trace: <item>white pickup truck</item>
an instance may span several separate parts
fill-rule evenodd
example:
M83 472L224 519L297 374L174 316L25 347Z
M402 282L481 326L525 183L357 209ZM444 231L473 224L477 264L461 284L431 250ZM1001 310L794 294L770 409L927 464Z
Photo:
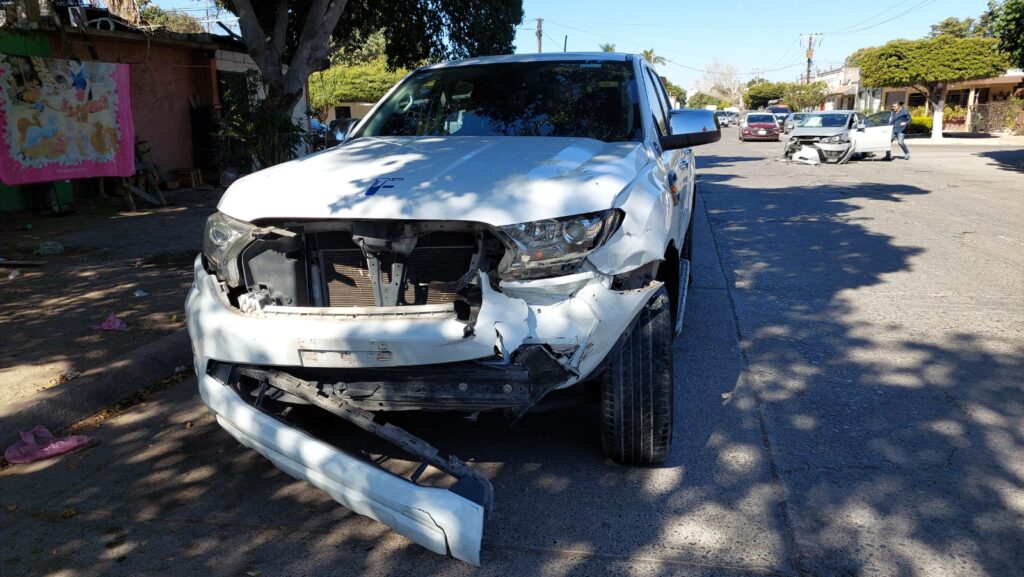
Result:
M492 486L480 472L386 421L389 411L503 411L514 419L553 400L599 399L602 413L600 439L605 452L621 464L653 464L666 458L673 432L673 339L681 329L693 242L695 183L693 146L717 141L721 134L713 111L673 110L658 74L641 58L627 54L560 54L476 58L427 66L409 74L334 148L247 176L232 185L209 220L186 306L200 393L225 430L291 474L314 484L354 511L376 519L431 550L478 564L484 518L492 502ZM422 462L413 474L401 477L302 430L281 408L293 404L314 405L396 445ZM417 482L428 465L458 479L449 489Z

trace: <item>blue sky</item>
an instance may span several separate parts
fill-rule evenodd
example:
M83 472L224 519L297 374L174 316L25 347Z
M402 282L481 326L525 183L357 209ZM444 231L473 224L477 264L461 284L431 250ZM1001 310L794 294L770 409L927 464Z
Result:
M697 3L657 0L626 2L607 0L540 1L523 0L524 21L517 31L515 43L518 53L536 52L536 18L543 17L543 51L561 51L566 35L568 51L596 51L600 43L613 42L620 52L637 52L650 47L671 62L658 68L660 73L691 92L712 60L735 66L742 80L750 79L756 69L764 70L763 76L773 80L793 80L804 71L807 37L800 34L819 33L815 50L814 67L824 69L840 65L846 56L857 48L881 44L894 38L918 38L927 34L930 25L948 17L977 17L986 9L987 0L861 0L857 2L737 1L714 0ZM205 5L213 5L212 0L156 0L161 7L183 9L202 19Z
M987 8L987 0L861 0L857 2L800 2L783 0L751 2L707 1L698 3L659 1L626 2L606 0L544 2L537 0L523 0L524 21L517 33L515 44L519 53L536 52L536 17L543 17L543 51L561 51L566 34L568 51L594 51L602 43L615 43L617 51L637 53L650 47L672 62L657 68L671 81L691 91L704 73L689 68L703 69L713 60L734 65L744 80L751 78L754 69L775 70L762 75L773 80L793 80L806 69L805 53L808 33L821 33L820 44L815 47L814 67L838 67L849 53L861 47L881 44L895 38L918 38L927 34L930 25L950 16L975 18Z

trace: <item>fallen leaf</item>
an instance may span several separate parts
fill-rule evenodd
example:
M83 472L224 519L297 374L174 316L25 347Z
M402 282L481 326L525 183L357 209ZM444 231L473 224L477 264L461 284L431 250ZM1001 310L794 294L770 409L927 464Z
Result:
M6 511L10 512L14 512L18 510L19 507L16 505L6 505L5 507Z
M186 421L185 428L187 429L191 429L193 425L194 424L190 421L188 421L187 423Z
M261 575L261 571L255 570L251 570L246 572L246 576L247 575L251 577L256 577L260 575Z
M77 510L73 508L67 508L63 511L62 516L64 518L69 518L73 517L78 514Z

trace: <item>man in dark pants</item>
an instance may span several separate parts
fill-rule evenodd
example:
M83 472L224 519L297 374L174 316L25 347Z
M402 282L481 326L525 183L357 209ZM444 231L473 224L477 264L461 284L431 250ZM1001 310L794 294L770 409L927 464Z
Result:
M892 139L897 141L904 154L904 159L909 161L909 151L904 141L904 133L911 121L911 117L909 113L903 106L903 102L899 102L892 105L892 111L890 117L890 123L893 127L893 134ZM885 160L891 160L891 152L887 152L885 156Z

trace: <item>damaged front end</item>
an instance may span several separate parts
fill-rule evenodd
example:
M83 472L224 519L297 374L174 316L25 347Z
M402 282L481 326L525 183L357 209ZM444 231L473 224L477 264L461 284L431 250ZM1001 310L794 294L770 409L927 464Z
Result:
M784 150L784 158L792 160L811 164L824 163L845 164L853 155L855 148L849 137L848 132L823 136L819 135L792 135L788 141Z
M618 209L558 219L500 227L464 221L285 221L246 223L218 213L208 223L203 254L195 263L196 282L185 304L201 393L226 430L291 474L319 486L351 509L379 520L429 549L477 564L484 515L490 506L492 490L487 480L455 457L441 458L429 444L378 420L378 413L409 410L478 412L500 409L518 418L556 391L584 381L599 369L610 349L660 284L653 279L656 267L644 262L643 282L627 283L590 265L586 257L615 234L624 215ZM421 461L458 479L450 490L419 486L417 476L399 478L304 432L275 418L260 406L267 397L277 402L316 405L401 448Z

